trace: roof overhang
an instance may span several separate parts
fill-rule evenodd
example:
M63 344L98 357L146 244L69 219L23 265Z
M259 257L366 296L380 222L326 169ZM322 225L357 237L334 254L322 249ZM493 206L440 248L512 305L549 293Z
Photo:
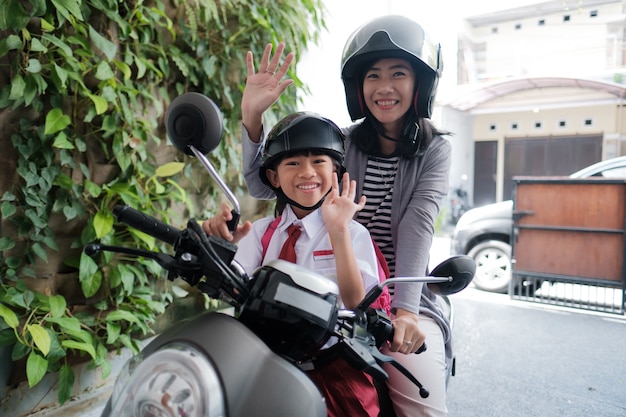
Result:
M507 108L531 107L543 104L547 104L563 106L584 103L619 102L626 97L626 85L595 80L578 78L552 77L534 77L526 78L510 79L464 87L468 90L458 93L455 98L440 104L454 109L467 112L494 111L498 109L505 112Z

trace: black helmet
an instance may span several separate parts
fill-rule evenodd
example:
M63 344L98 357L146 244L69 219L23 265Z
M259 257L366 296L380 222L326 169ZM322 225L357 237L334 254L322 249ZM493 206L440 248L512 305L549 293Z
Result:
M404 58L411 62L416 72L416 89L413 105L418 117L430 118L438 81L443 69L443 65L440 45L432 42L419 24L405 17L396 15L389 15L374 19L357 29L349 38L344 47L342 58L341 74L344 85L349 113L353 121L365 117L365 107L362 95L362 74L365 69L363 65L385 58Z
M331 121L313 112L297 112L284 118L275 125L268 135L264 149L262 165L259 170L259 174L263 183L273 188L266 174L267 169L273 169L275 163L288 153L307 150L324 152L334 159L343 171L344 151L344 136L339 128ZM343 172L338 172L340 180Z

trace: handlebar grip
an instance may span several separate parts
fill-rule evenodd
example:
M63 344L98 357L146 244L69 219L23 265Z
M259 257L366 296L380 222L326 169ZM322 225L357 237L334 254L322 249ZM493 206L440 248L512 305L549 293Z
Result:
M227 222L228 229L233 233L236 229L238 222L239 224L240 214L235 209L231 210L232 218L231 220Z
M145 214L129 206L116 205L113 209L113 214L117 219L118 221L126 224L155 238L174 246L180 235L180 230L177 229L151 216Z
M386 340L388 340L390 343L393 339L394 335L394 331L393 327L390 327L388 331L387 337ZM424 352L427 350L427 346L425 342L418 348L418 350L413 354L419 354Z

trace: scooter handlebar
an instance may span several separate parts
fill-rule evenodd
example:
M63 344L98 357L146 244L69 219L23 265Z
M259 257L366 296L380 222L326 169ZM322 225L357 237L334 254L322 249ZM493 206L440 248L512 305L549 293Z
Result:
M127 205L116 205L113 209L113 214L119 222L125 223L125 224L143 232L173 246L175 246L180 237L180 230L177 229L153 217L143 213Z

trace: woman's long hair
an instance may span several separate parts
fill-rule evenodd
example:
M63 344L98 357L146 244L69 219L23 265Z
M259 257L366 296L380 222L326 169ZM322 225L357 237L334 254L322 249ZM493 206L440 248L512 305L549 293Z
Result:
M414 112L413 108L410 108L405 118L413 119L404 124L417 122L418 128L417 137L415 141L405 138L398 138L398 147L394 154L406 159L411 159L423 155L434 138L444 135L449 135L452 133L437 129L429 119L410 117ZM379 140L379 134L382 127L378 121L367 111L368 115L355 127L351 135L353 141L359 150L369 155L383 156Z

